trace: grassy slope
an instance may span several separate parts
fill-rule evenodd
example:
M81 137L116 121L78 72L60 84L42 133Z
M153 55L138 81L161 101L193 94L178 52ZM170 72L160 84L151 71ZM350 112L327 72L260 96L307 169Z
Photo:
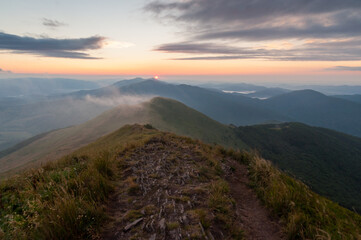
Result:
M235 135L230 127L221 124L194 110L176 101L162 98L156 98L147 103L134 106L120 106L114 109L110 110L91 120L83 124L59 130L53 131L40 137L36 137L29 141L25 144L21 144L13 148L7 155L0 158L0 174L12 170L19 170L34 164L56 159L94 141L98 138L115 130L127 124L132 124L137 123L142 124L149 123L161 130L174 132L178 134L200 139L208 143L217 143L228 147L245 146L241 141L237 141Z
M330 198L351 209L354 208L361 213L361 188L360 184L361 180L361 139L327 129L311 127L298 123L285 123L287 124L269 125L260 125L245 127L241 127L237 129L239 136L251 147L256 149L266 158L270 160L280 168L290 173L303 181L319 193Z
M34 138L34 141L28 143L24 146L20 145L18 149L0 159L1 165L1 172L5 172L11 170L23 169L29 165L56 159L75 150L76 149L92 142L102 136L115 130L128 123L144 123L147 119L147 111L142 111L143 107L139 106L135 106L131 108L127 107L121 107L108 111L101 115L83 124L50 132L39 138Z
M139 144L150 136L157 134L155 130L142 129L134 125L134 127L125 127L66 157L57 162L52 162L40 169L26 172L19 176L15 176L1 184L0 194L1 198L0 225L3 233L0 238L11 239L67 239L90 238L106 217L101 205L109 194L113 186L112 179L113 160L115 159L115 153L125 148L130 144Z
M148 105L151 112L150 116L152 116L150 123L158 129L175 133L181 135L187 136L201 140L207 143L215 143L234 148L246 148L246 145L239 139L236 136L233 129L207 117L203 114L196 111L175 100L160 98L154 98Z
M106 136L66 157L56 162L50 163L43 167L12 178L2 183L0 187L0 238L11 239L56 239L60 238L75 239L84 239L96 236L99 229L106 218L102 207L117 180L114 170L118 166L122 166L119 157L119 153L128 151L142 145L154 137L161 137L166 141L180 141L184 145L201 146L200 151L214 161L212 166L218 167L221 163L216 160L216 155L234 159L249 165L251 178L258 195L275 214L281 217L285 227L285 231L291 239L355 239L360 238L361 228L361 217L315 194L304 185L273 168L270 164L255 156L205 145L198 142L138 126L127 126ZM216 209L229 201L221 196L216 202L215 214L219 214Z
M313 192L304 184L294 179L273 167L271 163L257 156L253 156L249 162L249 176L252 182L253 187L260 198L268 208L272 210L275 215L279 216L285 225L285 232L288 239L361 239L361 217L357 214L339 206L339 205Z

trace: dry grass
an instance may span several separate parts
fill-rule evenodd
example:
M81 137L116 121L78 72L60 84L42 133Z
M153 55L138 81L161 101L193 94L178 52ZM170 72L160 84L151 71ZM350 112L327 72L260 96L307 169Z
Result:
M316 194L309 189L305 184L290 177L273 167L271 163L254 154L249 163L250 177L253 183L253 186L258 195L268 208L272 210L274 214L279 216L283 220L288 239L361 239L361 217L357 214L350 211L327 199Z
M112 191L116 177L114 171L117 167L117 154L124 148L133 148L139 144L143 144L151 136L158 133L154 130L143 128L139 126L128 126L116 132L107 136L88 146L77 151L73 154L65 157L58 161L49 163L38 169L28 171L2 182L0 186L0 237L4 239L89 239L95 235L106 217L103 207L104 202Z

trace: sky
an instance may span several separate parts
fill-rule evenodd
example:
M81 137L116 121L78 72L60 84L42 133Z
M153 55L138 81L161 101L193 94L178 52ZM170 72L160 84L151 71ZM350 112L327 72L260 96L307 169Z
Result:
M175 80L265 82L336 84L361 84L361 0L271 0L133 0L129 1L109 0L0 0L0 78L8 78L29 76L40 77L64 77L98 79L136 76L147 77L159 75L161 79Z

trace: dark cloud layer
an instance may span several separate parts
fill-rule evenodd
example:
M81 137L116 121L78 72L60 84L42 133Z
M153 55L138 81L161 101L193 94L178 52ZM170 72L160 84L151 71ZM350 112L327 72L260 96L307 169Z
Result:
M237 23L245 21L248 23L263 23L265 20L288 16L300 16L326 14L334 12L347 11L353 11L361 8L361 2L358 0L301 0L294 1L284 0L202 0L174 1L161 1L157 0L150 3L145 7L146 10L181 21L209 23L208 22L222 24Z
M156 48L157 51L193 54L216 54L211 56L201 56L177 58L183 60L206 59L228 59L261 58L276 60L359 60L361 48L361 0L299 0L295 1L285 0L198 0L161 1L156 0L145 6L146 11L153 13L160 18L172 21L186 27L185 32L186 39L184 43L165 44ZM240 43L251 46L260 41L283 41L288 40L305 41L310 39L317 40L310 44L302 44L289 50L268 50L248 48L234 49ZM325 41L332 41L330 45L324 44ZM224 45L216 46L221 40ZM342 49L334 49L336 45ZM346 42L333 40L346 40Z
M349 19L349 22L344 20L336 24L330 26L326 26L322 24L310 24L306 27L279 26L271 27L273 26L257 27L249 29L234 29L223 31L215 31L208 32L194 36L194 39L198 40L219 39L226 39L256 41L272 40L289 39L309 39L313 38L320 39L339 38L348 37L356 37L361 35L361 17L357 19Z
M59 21L46 18L43 18L42 20L42 24L47 27L54 28L52 29L57 28L63 26L64 26L68 25L64 23Z
M52 57L67 58L90 59L97 59L82 51L100 49L104 45L105 37L95 36L87 38L69 39L40 38L24 37L0 32L0 50L9 50L16 53L29 53L42 56Z
M353 41L343 41L341 42L333 42L329 43L327 42L314 44L310 43L304 44L298 47L285 50L243 47L233 47L226 45L207 43L197 43L187 42L164 44L154 49L157 51L169 53L197 54L199 56L193 57L185 57L175 58L172 60L220 60L243 59L260 59L284 61L342 61L361 60L361 41L358 46L352 45ZM341 48L340 46L342 42L343 46Z
M155 49L157 51L172 53L181 53L214 54L236 54L243 53L245 54L250 52L246 50L241 48L225 46L226 45L221 45L209 43L199 43L185 42L181 42L183 43L178 43L164 44L160 46Z

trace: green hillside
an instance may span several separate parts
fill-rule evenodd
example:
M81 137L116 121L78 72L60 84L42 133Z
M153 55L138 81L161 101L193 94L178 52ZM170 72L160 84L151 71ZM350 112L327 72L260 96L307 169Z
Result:
M361 212L361 147L361 139L359 138L322 128L311 127L300 123L287 123L283 124L258 125L246 127L237 128L238 136L252 148L256 149L267 159L273 162L276 166L300 179L317 192L332 199L349 208Z
M158 129L171 132L180 135L188 136L197 139L199 139L207 143L215 143L234 148L247 148L243 141L237 138L232 128L224 125L216 121L211 119L205 115L196 111L177 101L158 97L145 104L150 111L150 123Z
M0 152L0 174L5 172L23 169L32 165L56 159L94 141L98 138L115 130L127 124L132 124L136 123L143 124L149 123L161 130L173 132L180 135L188 136L199 139L208 143L216 143L231 147L246 147L243 143L237 139L233 131L230 127L223 125L188 107L183 104L173 100L162 98L155 98L152 100L141 105L127 106L123 105L108 111L93 119L85 123L75 126L50 132L33 138L5 151Z
M313 126L326 128L356 136L361 137L361 105L355 102L343 99L325 95L319 92L312 90L299 90L277 96L264 100L262 103L270 109L290 118L292 121L299 122Z
M361 235L361 217L312 192L303 184L289 177L277 170L268 162L253 155L204 144L198 141L153 129L148 125L144 126L135 125L124 127L57 161L13 177L0 184L0 238L7 239L113 239L121 234L122 239L174 238L179 233L192 239L253 239L258 235L263 239L271 238L306 239L359 239ZM259 203L257 196L264 204Z

